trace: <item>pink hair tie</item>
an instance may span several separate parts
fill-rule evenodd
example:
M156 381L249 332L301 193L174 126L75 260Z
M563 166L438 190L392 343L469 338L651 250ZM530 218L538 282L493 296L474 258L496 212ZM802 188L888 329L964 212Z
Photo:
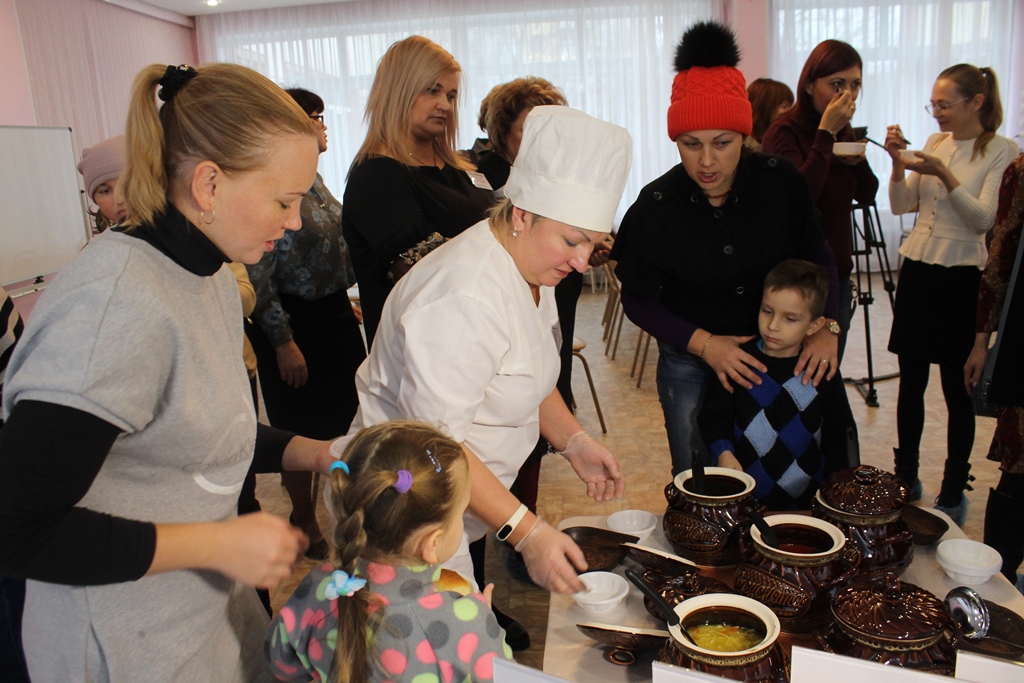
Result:
M398 493L403 494L407 493L411 488L413 482L413 478L410 471L404 469L397 471L398 478L393 487Z

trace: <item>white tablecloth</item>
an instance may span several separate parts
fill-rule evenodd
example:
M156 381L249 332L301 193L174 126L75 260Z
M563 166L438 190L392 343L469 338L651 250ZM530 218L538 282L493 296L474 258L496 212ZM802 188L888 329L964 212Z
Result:
M598 614L587 613L580 609L569 595L551 594L543 670L558 677L583 683L651 681L651 665L657 650L640 653L636 663L628 667L611 664L603 656L604 646L583 635L575 625L579 623L592 622L648 628L665 629L664 623L656 620L646 611L640 591L630 583L630 592L625 601L611 611ZM935 559L936 544L928 546L916 545L913 562L899 579L927 589L941 599L953 588L960 584L947 577ZM983 585L973 587L983 598L1007 607L1024 617L1024 597L999 573ZM575 526L607 527L604 516L582 516L565 519L559 525L560 529ZM653 534L640 544L669 552L675 552L663 534L660 514L658 524ZM966 538L962 530L940 511L933 511L949 523L950 529L941 539ZM614 571L621 574L632 562L626 561Z

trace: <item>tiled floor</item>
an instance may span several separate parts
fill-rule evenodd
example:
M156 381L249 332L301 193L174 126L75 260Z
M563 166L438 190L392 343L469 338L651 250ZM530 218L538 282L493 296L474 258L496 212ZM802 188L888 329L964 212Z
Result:
M666 508L662 490L670 478L669 455L655 383L657 347L652 343L640 389L630 374L639 330L626 320L615 361L604 355L601 320L607 295L587 288L579 301L576 336L589 343L584 353L589 362L609 432L602 436L584 373L577 360L572 377L580 421L591 434L601 439L620 460L627 478L627 491L623 501L600 504L591 502L569 466L558 456L547 457L542 469L539 511L552 524L572 515L606 514L621 509L638 508L660 513ZM488 579L496 584L495 602L529 629L534 643L528 651L517 654L517 661L539 668L542 664L548 605L547 593L510 578L491 546L488 556ZM862 461L891 471L895 438L895 409L898 379L877 383L879 407L869 408L855 388L848 387L851 405L859 426ZM922 450L921 477L926 488L922 504L930 505L939 488L945 454L945 409L936 368L926 396L927 414ZM969 493L970 507L965 530L970 537L981 539L987 492L998 478L997 465L985 459L994 426L992 419L979 418L973 457L974 491ZM885 350L891 318L888 300L877 282L875 292L876 302L869 307L875 376L896 372L896 359ZM855 314L843 368L846 378L863 378L867 372L864 316L860 309ZM272 475L261 475L257 493L265 508L286 517L291 507L283 489ZM275 609L284 602L313 563L298 566L292 580L282 585L272 598ZM326 514L321 505L321 521L325 530Z

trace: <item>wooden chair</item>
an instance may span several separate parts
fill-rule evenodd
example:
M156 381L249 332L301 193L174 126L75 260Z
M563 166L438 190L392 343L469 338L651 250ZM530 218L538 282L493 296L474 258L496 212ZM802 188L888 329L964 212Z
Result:
M587 347L586 342L577 337L573 337L572 355L580 359L583 365L589 386L594 402L603 433L607 433L607 429L590 369L587 361L581 352Z

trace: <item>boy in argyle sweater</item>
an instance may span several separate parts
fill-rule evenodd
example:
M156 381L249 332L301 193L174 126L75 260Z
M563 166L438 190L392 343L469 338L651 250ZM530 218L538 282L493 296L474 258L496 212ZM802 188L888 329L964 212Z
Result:
M718 382L710 382L698 420L701 434L718 465L744 471L756 480L754 496L770 510L806 510L825 476L848 466L849 437L855 438L856 428L840 373L816 386L805 384L793 373L805 339L819 330L826 322L823 313L828 287L825 269L803 260L787 259L771 270L766 278L759 318L760 337L740 346L766 366L767 373L757 372L762 382L748 390L733 381L731 394Z

